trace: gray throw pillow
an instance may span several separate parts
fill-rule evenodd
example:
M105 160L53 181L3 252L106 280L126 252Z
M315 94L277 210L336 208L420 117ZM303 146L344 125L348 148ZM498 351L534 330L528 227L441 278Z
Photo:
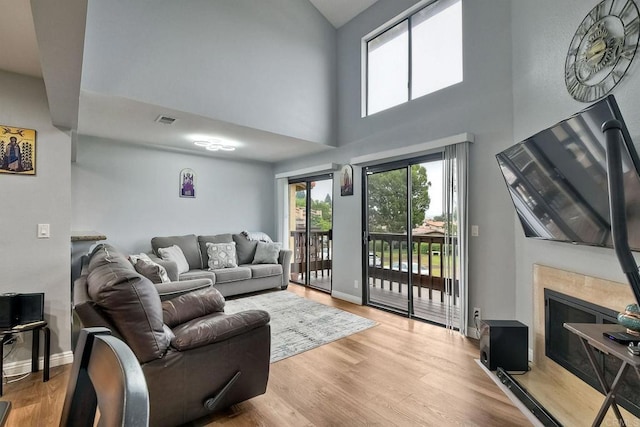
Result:
M165 268L157 263L151 262L141 258L137 260L135 266L136 271L151 280L154 284L170 282Z
M159 254L162 259L175 262L177 265L178 275L189 271L189 265L187 261L181 248L177 245L173 245L173 246L165 248L159 248L158 251Z
M256 250L252 264L277 264L278 262L279 253L281 248L281 243L277 242L273 242L269 243L260 241L257 244Z
M149 279L154 283L167 283L171 281L165 268L161 265L155 262L145 253L141 253L138 255L130 255L129 258L137 272L143 275Z
M208 264L209 270L213 270L225 268L230 268L237 267L236 258L236 246L235 242L225 243L210 243L206 243L207 250L207 254L209 258Z
M257 245L258 241L254 241L248 240L246 236L240 233L238 234L233 234L232 236L233 240L236 244L237 262L239 264L251 264L254 258Z

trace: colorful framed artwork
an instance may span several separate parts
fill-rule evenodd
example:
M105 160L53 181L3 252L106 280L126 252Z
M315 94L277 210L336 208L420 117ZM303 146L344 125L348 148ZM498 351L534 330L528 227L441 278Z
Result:
M344 165L341 171L341 196L348 196L353 195L353 170L351 165Z
M36 171L36 130L0 125L0 173L16 174L21 175L35 175Z
M181 170L180 175L180 197L191 198L195 198L196 182L196 176L195 172L191 169L186 169Z

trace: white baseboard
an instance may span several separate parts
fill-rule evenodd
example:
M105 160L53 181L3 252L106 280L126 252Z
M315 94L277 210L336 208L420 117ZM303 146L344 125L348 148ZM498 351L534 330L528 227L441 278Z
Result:
M358 305L362 305L362 301L361 297L357 297L349 294L333 290L331 293L332 297L347 301Z
M479 339L479 331L478 329L474 327L468 326L466 336L475 339Z
M3 370L6 376L22 375L31 372L31 359L8 363L3 366ZM73 361L73 352L67 350L67 352L51 355L50 360L50 367L54 367L72 363ZM39 357L39 368L40 370L44 369L44 357Z

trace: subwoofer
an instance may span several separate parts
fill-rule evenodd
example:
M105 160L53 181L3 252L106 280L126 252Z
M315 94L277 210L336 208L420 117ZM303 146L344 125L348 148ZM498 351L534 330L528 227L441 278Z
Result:
M34 322L44 320L44 293L7 293L5 294L0 294L0 328L8 329L20 324L25 324Z
M11 328L18 323L19 315L19 310L17 294L15 293L8 293L4 294L0 294L0 328L5 329Z
M482 320L480 327L480 359L484 366L493 371L500 367L506 371L528 371L528 327L520 322L513 320Z

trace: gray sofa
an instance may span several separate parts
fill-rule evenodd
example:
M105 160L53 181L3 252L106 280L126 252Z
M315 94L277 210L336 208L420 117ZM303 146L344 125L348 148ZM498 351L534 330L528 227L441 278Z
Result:
M193 279L209 279L217 290L225 297L275 288L286 289L290 278L290 266L292 251L285 249L280 249L278 256L277 263L253 263L258 244L258 240L250 240L242 233L235 234L203 235L197 236L193 234L180 236L153 237L151 241L154 261L164 266L172 283L158 284L160 294L181 293L186 290L183 285L190 287L199 282ZM237 267L210 270L207 243L230 243L235 242L235 247L237 259ZM189 265L189 271L178 274L177 263L160 258L159 249L174 246L180 247Z

